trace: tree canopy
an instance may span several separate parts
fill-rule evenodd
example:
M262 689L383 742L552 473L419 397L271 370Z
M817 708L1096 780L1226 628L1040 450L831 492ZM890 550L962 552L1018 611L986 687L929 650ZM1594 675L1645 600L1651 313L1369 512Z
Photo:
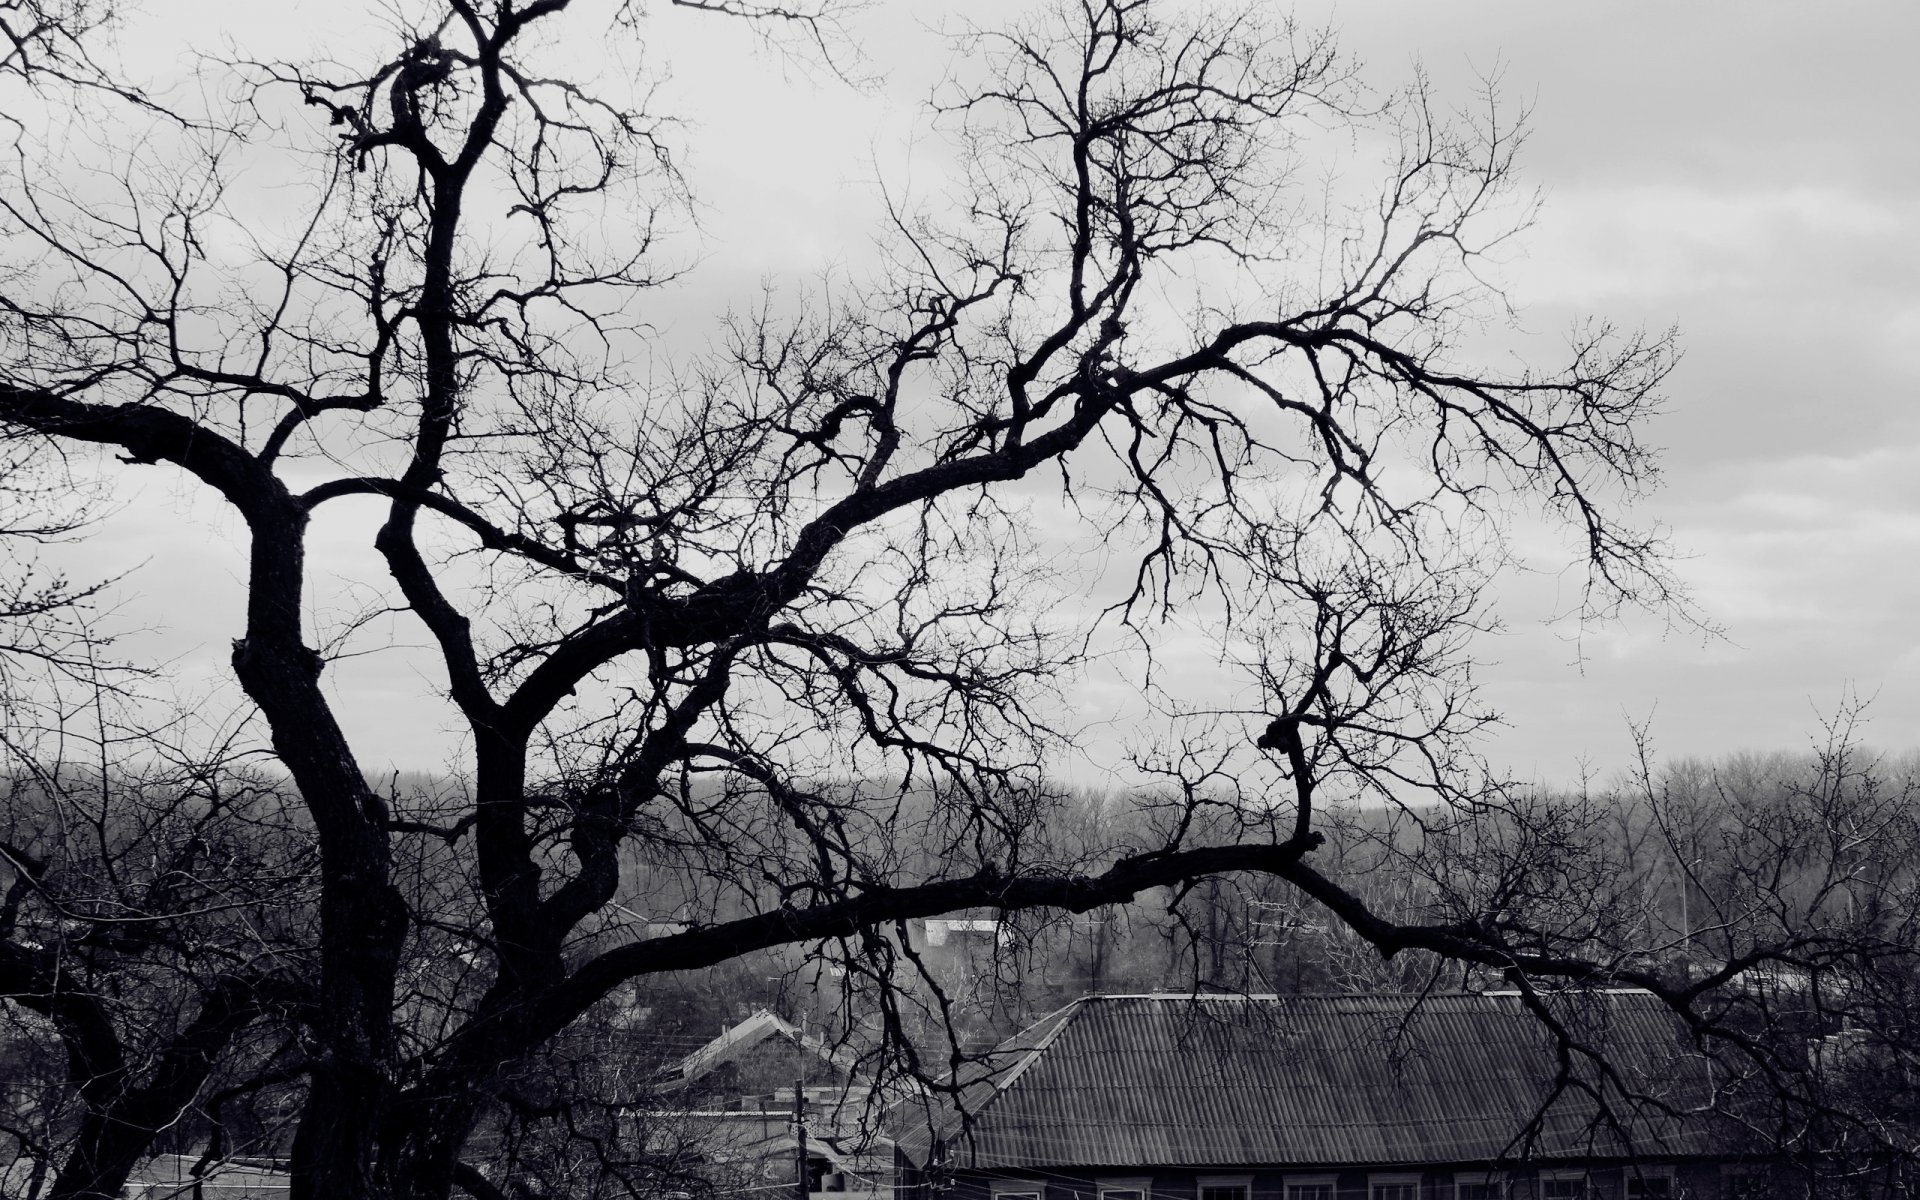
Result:
M1671 601L1662 543L1629 509L1658 476L1645 429L1674 356L1672 336L1580 327L1556 361L1507 368L1476 360L1477 331L1508 316L1487 264L1531 214L1515 165L1524 127L1493 89L1456 115L1418 82L1386 96L1366 91L1331 37L1268 10L1085 0L957 35L927 128L959 165L952 190L890 203L872 274L783 283L740 304L701 353L665 345L649 306L689 264L663 245L701 186L682 169L681 130L630 77L582 72L588 39L643 39L644 7L547 0L407 2L303 62L211 55L204 107L153 97L90 54L94 6L0 2L13 165L0 183L0 450L24 468L106 480L161 471L219 498L246 547L246 601L230 664L248 718L209 737L164 718L116 670L163 667L46 650L66 674L22 682L8 745L31 828L8 846L0 989L51 1023L82 1111L50 1194L111 1196L174 1113L271 1085L295 1088L297 1197L434 1196L495 1186L466 1156L474 1133L569 1025L631 981L794 946L865 980L909 1062L901 997L918 970L903 923L967 909L1091 911L1232 874L1270 880L1386 956L1412 950L1534 981L1635 982L1687 1011L1736 972L1677 980L1551 921L1385 908L1316 864L1330 807L1357 800L1492 829L1514 803L1476 756L1472 649L1518 513L1565 528L1590 610ZM328 663L380 648L366 626L388 612L429 643L438 671L403 702L440 710L463 731L461 768L444 787L383 784L345 730ZM1095 661L1115 668L1152 717L1129 734L1150 788L1108 838L1063 836L1050 767L1077 733L1063 690ZM311 539L320 513L377 503L382 592L342 620L319 614ZM760 21L832 68L847 61L838 8L679 2L719 20ZM1155 681L1199 633L1253 701L1194 706ZM630 890L639 867L680 881L676 932L648 938ZM86 585L0 593L0 617L44 634ZM1339 142L1382 153L1364 194L1315 170ZM100 116L99 146L62 155L48 114ZM71 812L104 832L75 842Z

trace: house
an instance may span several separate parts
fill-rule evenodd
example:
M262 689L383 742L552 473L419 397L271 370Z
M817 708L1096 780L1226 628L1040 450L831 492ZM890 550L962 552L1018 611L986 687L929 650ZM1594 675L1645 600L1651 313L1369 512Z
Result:
M785 1088L789 1097L796 1078L820 1102L835 1101L858 1081L858 1059L854 1052L801 1029L764 1008L732 1026L670 1067L656 1083L662 1091L708 1098L763 1096Z
M845 1133L812 1112L804 1122L805 1143L797 1142L793 1112L767 1109L629 1111L623 1136L637 1140L653 1152L676 1163L678 1169L700 1177L719 1195L761 1194L786 1198L798 1194L798 1161L803 1150L806 1158L807 1193L835 1200L893 1200L891 1143L857 1132Z
M855 1052L802 1029L770 1012L760 1009L672 1065L656 1082L660 1099L678 1106L632 1113L636 1127L651 1130L647 1138L668 1137L707 1172L711 1182L758 1189L779 1181L797 1182L796 1087L808 1166L810 1193L836 1193L835 1200L892 1200L892 1144L878 1135L879 1109Z
M1087 996L1056 1011L1010 1039L956 1080L958 1104L926 1102L896 1121L897 1200L1643 1200L1724 1195L1745 1177L1707 1106L1712 1080L1683 1027L1654 996L1636 991L1583 991L1544 998L1554 1017L1578 1045L1562 1075L1554 1039L1518 994L1395 996Z
M1013 931L999 919L992 917L963 916L959 917L927 918L919 922L924 946L932 948L946 947L951 943L965 945L969 940L968 935L982 935L987 942L996 947L1003 947L1013 942Z

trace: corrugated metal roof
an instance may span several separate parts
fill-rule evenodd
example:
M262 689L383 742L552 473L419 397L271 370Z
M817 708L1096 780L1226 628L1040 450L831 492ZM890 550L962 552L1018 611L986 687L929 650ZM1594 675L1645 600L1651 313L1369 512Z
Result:
M1684 1028L1656 998L1645 993L1585 992L1553 997L1553 1015L1614 1074L1608 1082L1584 1051L1572 1055L1572 1086L1554 1093L1558 1059L1551 1034L1515 995L1190 997L1184 996L1087 997L1066 1006L1000 1046L960 1081L967 1122L951 1107L903 1126L898 1144L911 1161L926 1163L930 1145L944 1143L952 1166L981 1168L1440 1163L1601 1156L1637 1153L1698 1153L1706 1150L1704 1121L1675 1116L1700 1109L1709 1094L1705 1061L1691 1050ZM1594 1088L1610 1101L1604 1113Z

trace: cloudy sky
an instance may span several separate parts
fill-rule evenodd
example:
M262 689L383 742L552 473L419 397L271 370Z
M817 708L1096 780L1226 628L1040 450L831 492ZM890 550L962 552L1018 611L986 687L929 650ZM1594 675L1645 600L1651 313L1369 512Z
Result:
M1678 323L1686 351L1653 439L1667 448L1667 486L1650 505L1689 556L1680 569L1703 612L1725 630L1724 640L1663 635L1659 621L1633 620L1584 640L1584 669L1569 669L1570 648L1515 620L1490 691L1513 722L1497 748L1517 768L1560 779L1579 754L1609 766L1625 751L1623 720L1653 718L1656 739L1670 754L1798 747L1849 691L1872 699L1868 738L1891 748L1920 742L1920 357L1920 154L1920 76L1910 58L1920 39L1920 5L1445 3L1330 6L1350 45L1382 71L1418 55L1444 80L1501 62L1510 87L1535 99L1529 162L1549 199L1514 288L1531 321L1551 326L1582 310L1655 326Z
M1511 631L1483 646L1485 694L1510 721L1489 746L1496 760L1525 776L1568 780L1585 764L1603 773L1627 760L1629 721L1650 720L1660 749L1675 756L1802 747L1848 694L1870 697L1868 740L1893 748L1920 744L1920 406L1920 85L1920 5L1898 0L1814 6L1774 2L1570 4L1515 0L1311 0L1297 9L1307 20L1331 22L1377 86L1392 87L1421 62L1444 96L1468 100L1477 74L1499 70L1508 95L1534 112L1524 169L1547 203L1507 278L1529 329L1554 332L1586 312L1653 329L1678 324L1686 352L1651 440L1666 448L1667 484L1644 511L1670 527L1697 607L1725 633L1709 638L1645 614L1580 634L1544 625L1564 580L1517 577L1502 596ZM661 11L646 26L650 57L672 64L660 101L686 115L686 157L702 209L699 276L660 322L670 337L694 337L711 307L749 295L758 282L860 263L883 175L896 187L939 165L914 144L927 127L916 106L942 68L937 4L881 0L852 29L880 82L864 91L801 68L724 21ZM239 576L231 529L163 485L150 484L113 523L93 562L114 566L143 562L138 588L157 599ZM161 76L224 33L259 54L293 54L346 28L336 4L183 5L152 0L121 40L127 53ZM393 658L342 673L367 762L431 768L445 750L441 713L419 721L399 701L423 683L422 667ZM218 675L239 616L231 596L182 605L152 634L188 675Z

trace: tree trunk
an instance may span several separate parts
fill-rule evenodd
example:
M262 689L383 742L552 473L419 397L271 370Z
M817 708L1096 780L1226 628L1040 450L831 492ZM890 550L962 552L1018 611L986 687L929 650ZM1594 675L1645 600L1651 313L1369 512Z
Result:
M267 718L275 752L291 773L314 820L321 854L320 994L316 1025L319 1052L294 1146L292 1200L384 1200L389 1194L376 1171L377 1137L392 1096L397 1044L393 1024L396 974L408 926L405 900L391 883L389 838L368 785L318 683L323 661L299 638L304 512L274 503L249 514L253 537L247 637L234 644L233 665L236 675Z
M73 1151L55 1179L46 1200L120 1200L130 1173L145 1154L154 1136L154 1130L116 1122L111 1117L90 1114L83 1122Z
M460 1155L479 1116L480 1098L476 1091L464 1089L455 1094L430 1096L418 1093L398 1103L382 1158L382 1167L391 1180L392 1196L409 1200L443 1200L451 1194L460 1165Z

